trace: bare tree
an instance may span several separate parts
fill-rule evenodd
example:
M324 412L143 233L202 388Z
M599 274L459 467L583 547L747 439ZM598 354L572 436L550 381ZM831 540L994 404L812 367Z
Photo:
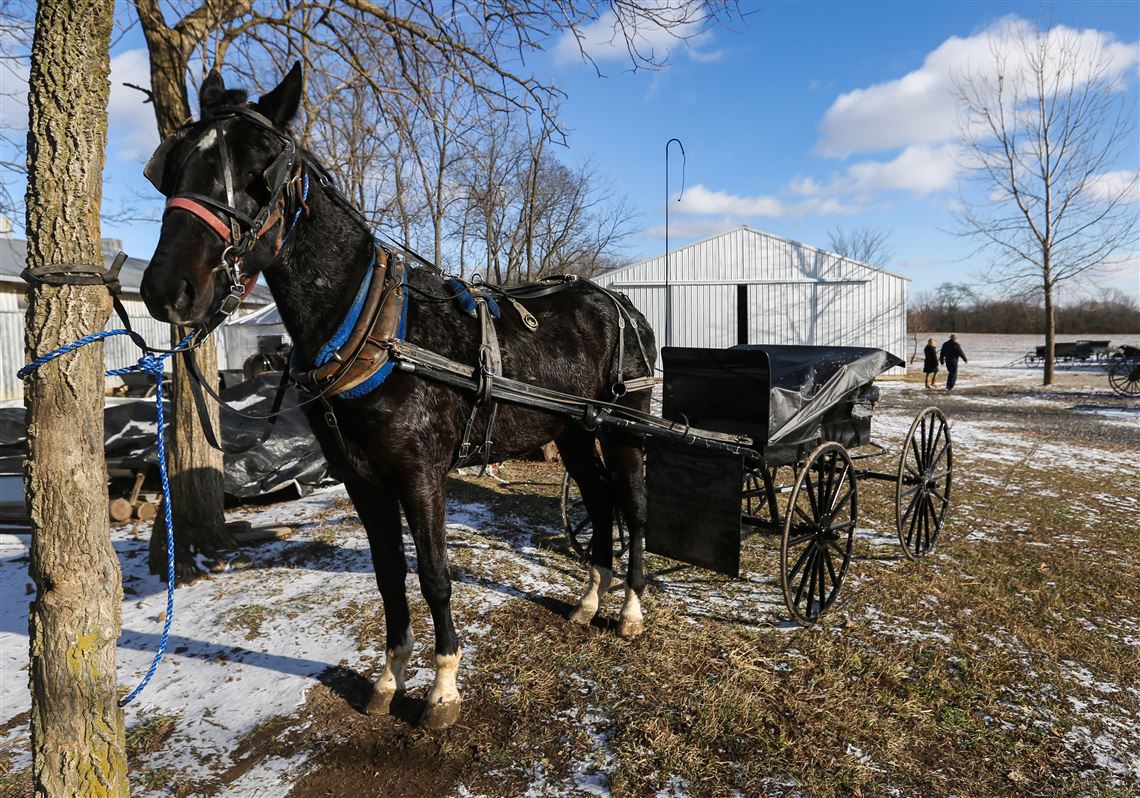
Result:
M4 45L0 57L0 213L17 224L23 215L23 199L11 189L26 179L25 150L27 111L24 107L22 88L25 84L31 48L32 16L33 12L29 6L14 5L10 0L0 0L0 41Z
M1042 31L1022 29L994 43L988 63L956 79L956 92L960 108L959 141L972 192L963 194L963 209L957 216L963 234L973 238L994 259L989 277L1021 286L1038 285L1043 293L1046 348L1044 384L1053 383L1056 291L1060 284L1114 265L1136 243L1136 171L1112 171L1132 141L1134 109L1127 108L1112 64L1104 50L1073 31L1057 27Z
M848 231L840 227L829 231L829 249L835 253L847 258L874 266L885 266L894 255L894 249L890 242L890 233L883 229L871 227L858 227Z
M34 790L37 796L128 796L124 716L117 703L116 646L121 629L122 588L119 562L109 536L103 440L103 347L97 343L42 366L28 381L25 399L28 410L28 460L25 474L32 529L30 572L37 590L29 615L32 749ZM106 140L113 0L40 0L37 10L29 80L27 227L29 268L81 263L102 270L99 222ZM102 328L110 314L110 296L103 286L32 284L26 318L26 350L34 357Z

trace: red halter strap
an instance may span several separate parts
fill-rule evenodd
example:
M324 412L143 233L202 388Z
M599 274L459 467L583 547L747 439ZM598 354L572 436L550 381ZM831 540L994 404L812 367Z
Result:
M231 230L215 214L203 205L185 197L175 197L168 200L164 210L164 215L173 209L182 209L197 217L221 237L226 245L231 245L233 241Z

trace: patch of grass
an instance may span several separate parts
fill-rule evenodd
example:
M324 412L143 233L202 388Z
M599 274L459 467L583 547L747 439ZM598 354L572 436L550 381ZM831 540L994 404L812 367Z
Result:
M247 604L234 607L223 613L220 619L223 624L230 628L245 629L245 640L255 640L260 634L262 625L267 618L268 610L265 606L258 604Z
M132 728L127 731L126 740L128 757L137 757L159 750L172 733L179 720L179 716L171 714L154 713L142 717Z
M160 767L150 770L133 770L131 774L132 785L139 789L146 791L153 791L168 787L177 775L171 767Z

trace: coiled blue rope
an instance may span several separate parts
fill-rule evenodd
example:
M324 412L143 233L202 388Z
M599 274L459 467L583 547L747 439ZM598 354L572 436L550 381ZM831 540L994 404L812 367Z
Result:
M130 693L118 702L121 708L138 696L151 680L167 647L174 610L175 560L170 490L165 449L165 427L162 380L165 362L173 353L186 347L194 337L194 333L189 334L170 351L156 356L141 336L131 330L117 329L90 334L35 359L17 372L17 377L23 379L43 365L88 344L118 335L128 335L144 352L137 363L131 366L105 371L106 376L115 376L137 371L148 373L155 376L156 431L156 444L163 499L164 518L166 529L167 567L167 597L165 617L159 646L143 679Z

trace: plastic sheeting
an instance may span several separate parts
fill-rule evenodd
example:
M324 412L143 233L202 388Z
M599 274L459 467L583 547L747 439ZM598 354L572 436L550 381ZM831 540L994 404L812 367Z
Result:
M802 453L803 447L820 440L836 440L846 445L862 444L869 433L869 417L861 418L857 412L864 406L854 404L878 375L893 367L906 365L902 360L879 348L748 345L728 349L666 348L662 351L665 372L663 404L665 418L701 429L750 435L756 448L765 453L770 462L794 462Z
M285 491L291 496L307 494L317 485L330 480L326 462L297 403L298 392L289 388L270 439L246 452L225 455L225 492L230 500L250 500ZM157 456L155 446L155 408L153 399L111 400L105 410L104 427L106 460L108 469L146 470L157 485ZM26 434L24 407L0 408L0 472L22 473ZM221 393L222 397L235 408L254 415L264 415L269 412L279 379L278 373L235 385ZM221 414L222 440L227 449L252 444L264 431L267 421L242 417L223 410ZM170 419L170 405L166 404L166 416Z
M795 444L819 438L821 421L827 413L841 403L853 399L864 386L869 386L877 376L894 367L905 366L905 361L881 349L856 347L831 347L750 345L733 348L740 350L762 351L768 355L770 378L769 425L768 444L772 446Z

